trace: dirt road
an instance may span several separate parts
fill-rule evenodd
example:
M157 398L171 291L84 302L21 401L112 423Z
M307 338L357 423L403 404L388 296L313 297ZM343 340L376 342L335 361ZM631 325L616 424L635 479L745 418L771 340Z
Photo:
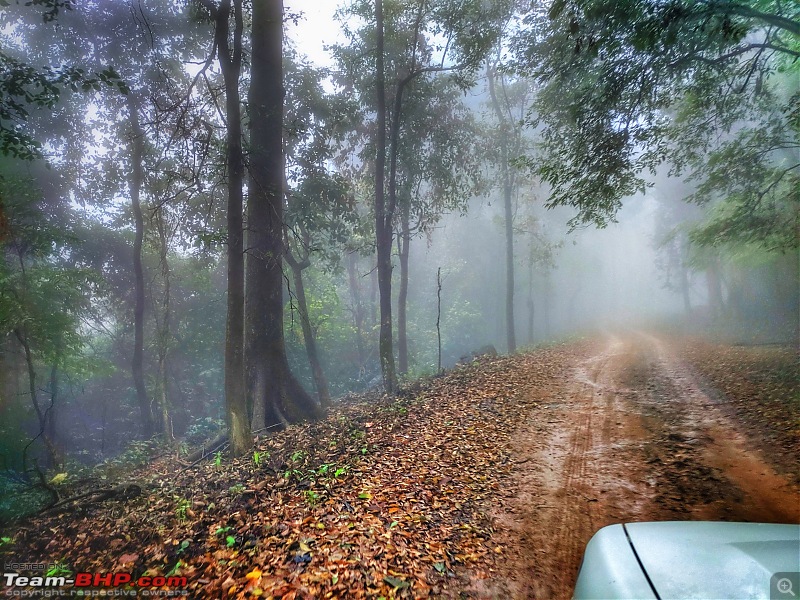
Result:
M494 589L485 590L488 596L520 598L569 598L584 547L595 530L612 523L649 520L714 520L768 522L800 522L800 489L776 473L747 437L722 399L685 366L668 344L642 331L621 337L609 336L603 348L574 371L573 379L565 385L563 391L519 428L514 451L515 481L493 515L497 540L507 549L505 571Z

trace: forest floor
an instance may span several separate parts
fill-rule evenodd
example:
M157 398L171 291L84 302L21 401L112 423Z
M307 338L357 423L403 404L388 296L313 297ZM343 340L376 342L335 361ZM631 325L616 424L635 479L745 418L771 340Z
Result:
M362 397L339 401L326 420L257 439L257 455L232 460L224 455L185 469L177 458L163 459L135 475L144 492L138 498L86 504L30 519L3 534L13 539L0 547L5 562L62 562L71 571L185 576L189 598L369 598L416 597L475 598L569 598L584 546L597 529L611 523L642 520L724 520L800 522L800 385L796 350L778 347L732 347L631 332L550 347L511 357L479 359L444 376L411 385L398 398Z

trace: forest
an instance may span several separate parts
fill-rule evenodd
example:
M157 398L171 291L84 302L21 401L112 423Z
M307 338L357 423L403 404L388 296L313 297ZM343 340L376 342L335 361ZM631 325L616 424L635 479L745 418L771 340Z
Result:
M0 0L0 550L4 556L69 564L63 572L126 570L150 576L188 575L192 597L466 597L560 597L572 585L555 574L542 588L524 589L490 565L518 542L496 541L486 518L497 489L521 490L513 452L541 452L548 435L514 429L558 400L573 414L544 422L586 438L575 416L594 402L576 387L581 380L651 394L650 376L692 398L714 386L739 411L730 423L748 432L782 481L736 484L797 490L800 308L800 6L781 0L345 0L313 3L267 0ZM370 555L362 541L322 541L339 528L384 544ZM652 401L640 410L672 425L680 417ZM414 500L415 477L432 482L434 499ZM684 363L701 383L682 389ZM120 542L100 554L95 534ZM797 514L777 511L766 519L796 521ZM476 581L512 581L488 590Z

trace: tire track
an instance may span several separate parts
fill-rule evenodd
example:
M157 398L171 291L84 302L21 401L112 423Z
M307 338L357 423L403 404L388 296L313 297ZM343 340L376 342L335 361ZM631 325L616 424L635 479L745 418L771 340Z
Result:
M691 512L696 518L787 523L800 523L800 490L768 465L765 457L756 450L728 414L723 411L723 404L715 397L709 396L698 382L697 377L660 339L644 332L637 332L653 349L659 373L674 390L663 407L666 421L676 422L676 427L699 441L696 460L711 471L733 490L736 500L732 502L725 498L716 498L710 503L693 506Z
M520 516L515 523L515 536L525 540L534 547L535 559L519 569L528 571L529 576L511 590L511 598L569 598L586 542L597 529L612 522L622 513L628 514L641 500L644 490L628 481L630 470L617 468L620 462L629 466L629 443L618 443L618 428L626 430L636 446L642 429L639 417L627 410L617 410L618 400L614 378L623 349L623 340L611 337L600 352L574 368L573 377L566 384L563 403L555 406L545 436L540 423L535 422L520 431L521 453L532 452L533 477L526 477L526 483L534 490L523 490L512 502L514 512Z
M551 394L554 400L537 411L519 429L512 461L517 465L511 492L494 514L497 541L508 548L508 561L489 598L570 598L585 544L600 527L619 522L678 519L795 522L800 518L800 496L797 489L773 471L721 409L667 345L649 334L639 332L621 337L608 336L603 347L581 364L575 364L572 377Z

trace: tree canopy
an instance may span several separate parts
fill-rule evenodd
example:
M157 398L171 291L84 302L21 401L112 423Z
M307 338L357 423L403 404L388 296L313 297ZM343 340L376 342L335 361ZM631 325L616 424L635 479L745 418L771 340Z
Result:
M569 205L579 209L573 224L594 223L603 226L614 219L623 198L644 190L660 165L668 163L676 175L688 175L698 181L698 191L688 199L699 203L722 202L713 220L695 234L699 242L714 243L744 239L775 248L795 247L798 239L790 230L797 223L798 119L800 96L796 88L800 50L800 11L793 3L674 0L660 2L588 0L557 0L545 11L527 13L515 42L519 68L543 85L530 122L542 127L544 158L528 162L552 187L550 206Z

